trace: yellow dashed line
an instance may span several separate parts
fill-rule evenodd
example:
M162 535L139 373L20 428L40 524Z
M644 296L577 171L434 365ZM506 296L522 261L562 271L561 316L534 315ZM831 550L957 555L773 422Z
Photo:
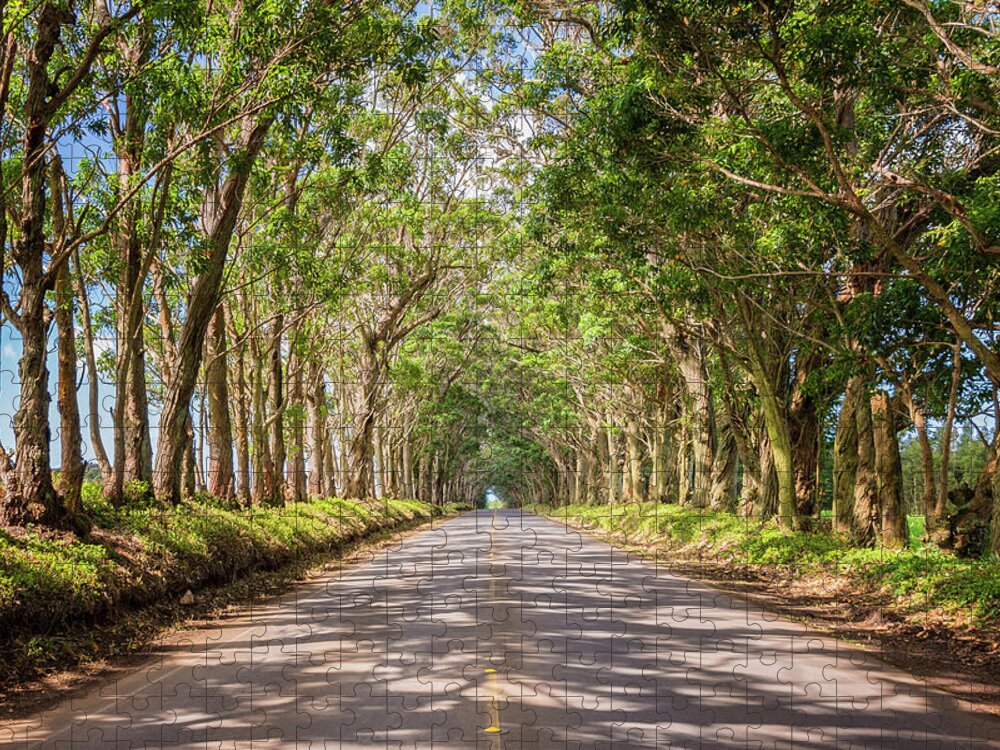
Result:
M488 675L493 675L493 688L490 703L490 711L491 725L482 730L488 734L493 734L497 736L497 750L502 750L502 731L499 713L499 671L493 668L488 668L483 671ZM495 607L496 599L496 581L490 565L490 601ZM494 559L495 551L494 529L491 524L490 535L490 559Z

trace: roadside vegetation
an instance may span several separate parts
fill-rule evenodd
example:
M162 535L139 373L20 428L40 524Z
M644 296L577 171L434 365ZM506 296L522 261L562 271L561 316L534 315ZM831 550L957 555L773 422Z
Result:
M858 546L845 535L830 534L821 521L813 530L788 531L773 520L746 518L730 512L715 512L670 504L636 503L609 505L528 506L527 510L591 530L629 548L656 557L669 566L673 562L705 563L727 573L732 580L763 576L785 581L795 578L814 581L817 593L849 592L856 597L868 597L871 604L922 626L948 626L957 632L978 631L995 636L1000 627L1000 564L993 560L967 560L922 541L922 518L912 518L910 545L900 549Z
M83 504L94 525L86 538L42 530L0 531L0 671L5 675L1 687L18 677L32 677L35 664L52 665L44 652L73 641L74 631L83 632L90 626L112 623L128 611L166 600L193 600L204 587L237 582L255 572L273 570L323 552L335 552L382 531L403 528L458 509L409 500L383 499L364 501L319 498L282 507L267 506L242 508L233 502L201 495L172 506L150 500L118 508L107 502L96 485L84 485ZM64 664L72 662L67 652Z

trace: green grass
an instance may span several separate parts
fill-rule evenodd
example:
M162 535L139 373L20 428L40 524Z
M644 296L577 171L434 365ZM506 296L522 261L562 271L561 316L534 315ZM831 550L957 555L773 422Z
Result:
M333 498L275 507L240 508L204 495L174 506L146 500L118 508L105 501L95 485L85 487L84 506L95 525L88 537L79 539L67 534L45 534L29 529L22 533L0 531L0 631L52 633L80 621L96 622L113 614L120 607L141 605L233 579L251 570L273 569L301 555L343 546L377 530L426 519L443 512L426 503L409 500L352 501Z
M923 516L908 517L911 546L903 550L854 547L847 537L826 531L788 532L773 522L744 518L731 513L714 512L669 504L644 503L614 505L553 507L543 505L526 508L535 513L573 520L595 530L608 533L636 547L654 547L679 559L696 559L755 566L780 566L818 577L851 576L860 584L877 588L890 597L901 611L911 614L937 609L953 614L968 615L976 624L996 624L1000 619L1000 562L994 559L966 560L921 542L924 532Z
M924 515L911 515L907 517L907 522L910 544L914 546L922 544L922 540L926 532L926 519Z
M921 544L926 531L926 519L924 515L919 514L917 515L907 515L907 522L910 544L916 546ZM832 518L832 510L824 510L820 512L821 518Z

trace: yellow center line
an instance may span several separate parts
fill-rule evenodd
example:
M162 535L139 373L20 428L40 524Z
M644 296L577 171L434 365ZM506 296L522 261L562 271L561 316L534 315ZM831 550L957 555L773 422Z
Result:
M502 729L499 708L499 695L500 691L498 670L493 668L486 668L485 674L493 676L493 687L489 711L492 724L484 730L485 733L497 735L497 750L502 750L503 746L502 737ZM496 579L493 573L491 562L489 571L490 579L490 600L492 605L491 612L496 605L497 600L496 593ZM494 529L491 522L490 537L490 560L495 557L495 546Z

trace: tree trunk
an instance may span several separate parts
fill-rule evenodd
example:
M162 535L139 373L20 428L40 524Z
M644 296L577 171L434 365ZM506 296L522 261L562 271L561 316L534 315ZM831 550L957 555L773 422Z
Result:
M193 419L189 408L184 425L184 441L181 468L181 487L182 497L189 500L193 498L196 492L196 485L195 436Z
M818 410L815 398L807 392L806 380L812 367L812 357L805 356L796 371L796 378L791 397L788 420L792 450L794 474L794 486L796 513L800 527L809 523L816 512L818 487L817 482L817 474L819 463L819 437L820 431Z
M606 429L606 434L608 457L608 465L607 486L608 490L607 501L610 505L616 503L620 498L618 476L618 449L616 436L612 427L608 426Z
M310 377L311 384L309 403L309 422L312 436L311 441L309 484L309 493L315 497L323 497L326 484L325 476L328 434L327 427L326 391L322 369L318 363L312 362Z
M325 407L322 428L326 434L322 459L324 466L324 484L323 495L331 498L337 496L339 484L337 480L339 459L335 451L335 433L330 424L330 415Z
M988 499L990 507L990 550L994 556L1000 557L1000 465L1000 430L998 430L992 448L990 458L980 477L980 481L984 481L985 485L981 493L984 498L984 503Z
M731 510L735 503L735 488L737 457L737 449L731 415L728 405L724 404L717 414L716 432L717 442L715 450L710 498L710 508L715 511Z
M430 500L433 505L441 505L441 486L440 457L439 453L435 452L432 459L431 474L432 485L431 488Z
M881 511L880 528L880 539L882 546L894 549L904 548L908 543L908 530L902 495L902 470L895 416L887 393L879 391L872 396L871 401L878 502Z
M116 368L120 374L118 388L123 389L122 406L122 427L124 434L123 478L125 483L141 482L149 485L152 480L152 452L149 427L149 411L146 385L142 295L137 288L141 283L141 250L137 235L129 240L125 266L119 294L125 298L120 305L122 318L121 323L119 357L121 361Z
M213 315L206 339L205 368L209 429L207 442L209 447L208 492L216 497L230 499L235 495L235 481L233 461L233 432L229 409L230 400L228 378L225 309L220 305Z
M857 466L855 476L853 499L852 530L858 544L868 546L874 543L881 524L878 503L877 479L875 473L875 450L872 418L871 399L863 394L856 411L857 434Z
M778 492L778 508L777 515L782 526L789 529L796 529L800 527L801 521L797 514L795 487L795 473L791 439L787 422L780 404L774 396L762 394L762 402L764 409L765 422L771 447Z
M18 329L22 339L22 354L19 364L20 398L13 422L15 447L15 461L12 476L13 481L2 499L0 522L13 525L36 523L58 525L65 519L65 509L52 483L50 452L49 404L47 357L47 334L50 312L46 306L41 267L41 247L35 264L30 250L24 248L28 238L23 238L15 244L23 272Z
M253 489L253 495L256 503L262 505L276 505L280 503L276 489L277 483L270 451L270 442L268 438L268 426L266 420L266 364L260 340L255 334L251 340L251 348L253 364L253 422L255 475Z
M373 424L372 435L372 471L371 484L373 497L379 498L384 497L385 489L385 463L383 439L383 431L381 427Z
M948 541L958 554L964 557L978 558L988 549L995 554L1000 553L1000 430L995 430L986 465L980 472L968 503L959 507L949 520L949 536Z
M640 502L645 499L642 484L642 469L643 455L638 423L633 419L629 419L626 425L625 435L626 443L626 472L627 486L624 499L629 502Z
M686 425L682 423L677 432L677 441L675 457L677 475L678 495L678 504L686 506L692 503L694 469L691 454L691 444L689 438L689 432Z
M737 513L748 518L753 516L761 501L761 488L759 458L756 472L751 472L750 467L741 461L742 470Z
M35 44L30 54L25 55L28 83L24 107L25 118L21 177L22 197L18 232L12 248L12 257L21 270L19 312L11 321L22 336L22 354L18 368L20 399L13 421L15 460L13 470L7 473L7 490L0 501L0 523L19 525L32 522L55 525L65 521L65 508L52 483L49 414L50 401L47 362L47 336L50 313L44 298L53 279L44 272L45 240L45 205L46 139L51 113L48 104L50 83L48 66L58 42L64 12L48 2L41 5Z
M284 500L285 468L287 454L285 440L285 418L284 371L282 357L282 344L284 320L283 315L279 312L273 321L269 352L269 369L268 415L270 454L272 464L271 473L274 483L271 491L275 498Z
M682 402L690 447L690 457L693 464L693 472L691 476L689 505L698 508L707 508L710 502L715 440L715 418L703 345L700 341L692 339L678 328L669 324L665 326L665 337L669 344L682 380L684 397Z
M662 413L657 405L657 412L654 418L653 426L650 432L650 441L652 445L650 499L658 503L665 502L669 496L668 473L668 461L667 456L669 445L666 439L665 429L662 423Z
M587 500L587 484L589 477L589 461L585 445L584 434L581 429L580 438L580 444L577 449L575 460L575 480L573 500L574 504L586 504Z
M90 440L101 476L104 494L111 494L113 490L113 472L109 458L104 445L101 429L100 397L99 393L100 375L97 367L94 349L93 331L88 297L78 254L76 258L77 274L77 291L79 296L82 337L88 382L88 416Z
M82 520L82 509L81 493L85 469L82 452L82 438L76 385L77 369L73 305L74 295L70 279L68 263L62 263L57 271L55 282L56 307L55 313L58 341L58 405L60 416L61 463L59 488L66 512L71 519L75 519L82 531L87 525ZM54 180L52 225L55 242L64 241L64 218L62 204L61 180Z
M731 403L727 408L729 419L730 432L735 443L741 467L741 483L739 488L738 509L739 514L749 517L753 515L753 509L759 506L761 487L761 451L760 447L750 434L749 418L737 421L734 417L735 412Z
M289 428L292 444L290 448L288 494L294 502L304 502L307 498L307 477L305 459L305 418L306 410L304 390L304 374L301 354L298 350L299 343L297 329L292 333L290 345L292 352L289 358L289 400L291 409L288 415Z
M351 409L347 383L341 382L337 384L339 406L335 433L338 439L335 452L337 483L342 497L347 498L348 472L348 454L351 437L351 425L353 421L353 413Z
M248 505L251 499L251 480L248 382L246 376L246 343L240 343L235 353L236 361L233 388L237 394L234 400L235 432L235 446L237 474L236 492L241 504ZM227 312L226 316L227 330L230 340L237 340L235 325L230 308L226 308Z
M232 170L219 190L209 190L204 203L206 234L208 239L204 270L194 279L187 304L187 315L180 336L177 361L172 364L173 375L165 396L161 413L155 477L157 497L176 503L180 495L180 471L184 453L185 422L198 374L205 336L213 313L219 302L225 264L235 225L241 209L250 172L273 120L273 115L262 115L255 121L244 121L242 145L232 157Z
M346 495L351 498L365 498L374 496L374 489L372 485L373 463L373 433L381 371L375 341L366 335L362 343L362 348L359 403L354 416L353 430L348 450Z
M848 381L841 407L834 441L833 480L833 530L840 533L850 533L854 527L854 499L855 485L858 467L858 409L862 399L866 398L865 389L865 379L860 376L854 376Z
M802 524L797 512L795 488L795 472L791 433L784 405L776 392L775 384L761 362L755 359L751 363L751 375L760 395L765 427L768 435L777 483L778 495L778 518L781 525L787 529L797 529Z
M760 484L758 502L753 516L763 519L769 519L777 515L779 506L779 487L774 458L769 436L766 428L762 426L759 441Z
M412 442L408 434L402 439L403 492L406 498L409 499L416 497L413 473L412 448Z

